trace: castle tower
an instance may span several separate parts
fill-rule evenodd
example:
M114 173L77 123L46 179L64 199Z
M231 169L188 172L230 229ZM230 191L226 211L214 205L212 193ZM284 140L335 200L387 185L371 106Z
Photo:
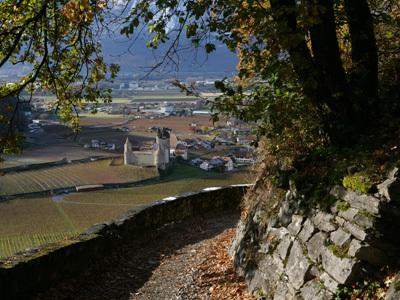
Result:
M158 146L156 151L156 155L157 167L162 170L166 170L170 162L170 134L168 128L164 128L160 129L160 127L157 132L156 142Z
M130 142L128 136L124 145L124 164L127 165L132 163L132 144Z

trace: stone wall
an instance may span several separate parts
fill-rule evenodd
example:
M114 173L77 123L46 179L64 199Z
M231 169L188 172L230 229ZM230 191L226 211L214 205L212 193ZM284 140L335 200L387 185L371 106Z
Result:
M100 256L105 256L112 248L129 239L140 239L145 236L151 231L161 227L165 224L182 220L197 215L201 215L211 211L220 211L237 208L248 185L239 185L223 188L209 188L197 193L188 193L174 197L169 197L143 208L130 210L120 218L108 223L94 225L76 239L48 245L28 251L8 260L0 261L0 291L1 299L27 299L33 292L50 287L54 282L69 278L81 272L89 265L95 263Z
M400 237L400 180L396 169L389 174L388 179L377 187L379 192L374 195L359 194L354 191L338 186L331 189L330 193L335 203L327 209L305 208L302 204L308 200L300 196L294 188L290 189L278 206L275 212L264 227L260 226L263 212L260 206L254 210L246 221L239 224L236 238L231 249L231 254L234 255L236 267L245 277L253 293L264 299L331 299L340 285L349 285L386 264L394 265L399 263ZM268 193L258 187L251 192L262 201L268 201Z

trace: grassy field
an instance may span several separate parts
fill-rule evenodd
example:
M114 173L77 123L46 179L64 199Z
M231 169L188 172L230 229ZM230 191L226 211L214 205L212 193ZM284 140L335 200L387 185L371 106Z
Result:
M114 190L106 190L83 193L68 194L63 198L53 199L49 197L30 199L18 199L6 202L0 204L0 259L27 248L67 238L75 235L96 223L107 221L116 218L131 208L139 207L166 197L185 192L194 191L213 186L223 186L233 184L250 183L254 180L250 172L242 172L226 174L221 174L210 172L206 172L194 167L178 164L174 171L158 180L154 180L146 185L138 187Z
M73 164L45 169L6 174L0 177L0 195L11 195L49 190L80 185L108 183L119 183L137 181L157 176L159 172L154 168L143 168L131 165L110 166L111 160L103 160L89 163Z

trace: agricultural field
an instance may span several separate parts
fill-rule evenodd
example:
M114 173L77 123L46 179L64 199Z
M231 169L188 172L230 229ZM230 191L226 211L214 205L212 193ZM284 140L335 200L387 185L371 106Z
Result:
M130 127L136 127L132 130L135 131L142 130L140 131L146 130L150 127L156 126L160 126L160 123L165 127L171 128L175 133L180 134L186 134L191 133L190 126L191 123L196 123L199 128L203 126L208 127L217 126L210 120L210 116L193 116L183 117L175 116L171 116L166 118L160 119L139 119L131 121L129 124Z
M114 126L121 125L128 121L128 117L121 115L113 115L102 112L99 112L95 114L90 114L84 113L80 114L80 126L104 126L106 125L111 126L109 125Z
M62 196L27 199L18 199L0 203L0 258L4 258L24 249L45 243L49 243L65 239L76 235L96 223L104 222L118 217L129 209L139 207L170 196L185 192L195 191L212 186L223 186L242 183L253 183L254 175L250 172L238 172L227 174L208 172L190 166L178 164L174 170L160 179L154 180L142 186L122 189L95 191L91 192L70 194Z
M75 186L80 185L111 183L120 183L137 181L158 176L158 171L154 168L143 168L131 165L112 165L110 159L87 163L76 163L57 167L53 167L46 169L27 171L7 174L0 177L0 195L10 195L35 192Z

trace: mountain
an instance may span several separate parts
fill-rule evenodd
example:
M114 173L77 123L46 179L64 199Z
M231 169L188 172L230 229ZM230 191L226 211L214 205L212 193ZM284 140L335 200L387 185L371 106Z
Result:
M102 43L105 60L109 63L118 63L121 67L121 72L128 72L139 73L149 71L157 62L161 61L167 50L167 45L162 45L156 50L149 49L146 45L146 41L142 38L138 39L134 42L126 39L108 37L102 39ZM217 50L207 56L203 49L195 49L188 46L186 41L186 45L182 44L182 48L188 48L179 52L179 67L170 62L162 67L158 68L157 72L171 72L184 73L188 72L193 73L217 73L230 74L234 73L236 69L237 59L236 54L231 52L223 45L217 43Z

